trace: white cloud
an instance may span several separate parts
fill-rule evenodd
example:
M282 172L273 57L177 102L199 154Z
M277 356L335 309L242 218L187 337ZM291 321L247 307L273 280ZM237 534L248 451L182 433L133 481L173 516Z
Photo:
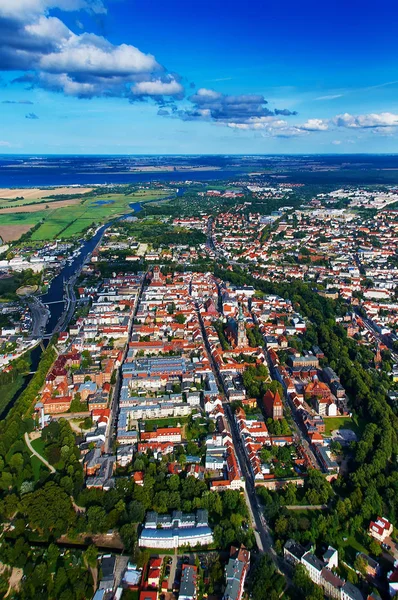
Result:
M375 128L394 127L398 126L398 114L387 112L381 113L373 113L355 116L348 113L338 115L331 121L339 127L344 127L353 129L364 128Z
M75 81L65 73L58 74L44 73L40 73L39 80L41 87L54 91L61 92L68 96L89 97L101 94L102 88L94 83L80 82Z
M162 69L152 55L143 53L136 47L124 44L118 46L114 46L99 36L91 34L83 34L79 36L74 35L63 43L58 51L42 56L39 65L42 70L55 73L91 73L105 75L130 75L140 73L147 73Z
M92 11L98 13L105 13L106 10L103 4L102 0L1 0L0 7L0 16L17 19L23 21L31 17L35 17L46 12L52 8L58 8L65 11L74 11L83 9Z
M339 140L333 140L331 143L334 145L340 145L341 143L341 141Z
M133 95L143 95L156 96L160 95L173 96L178 95L183 93L184 89L182 85L173 78L168 81L162 81L161 79L157 79L152 81L144 81L136 83L132 89Z
M70 9L85 8L99 11L102 5L102 0L0 0L0 70L21 71L26 72L14 81L80 97L109 96L126 97L132 101L149 96L161 102L161 95L183 97L184 90L177 76L171 76L156 60L154 56L143 52L133 45L126 44L114 45L101 36L84 32L76 35L57 17L49 16L48 9L54 7ZM14 11L16 3L23 12Z
M214 100L222 98L222 94L211 89L201 88L196 92L196 95L203 98L203 99Z
M11 147L11 144L9 142L2 140L0 140L0 147Z
M55 17L46 17L42 15L35 21L26 25L25 30L29 35L36 36L44 40L51 41L58 44L71 38L73 34L65 24L59 19Z
M298 126L301 130L302 129L306 131L324 131L328 130L329 126L328 127L328 122L321 119L317 119L313 118L315 119L310 119L303 124Z

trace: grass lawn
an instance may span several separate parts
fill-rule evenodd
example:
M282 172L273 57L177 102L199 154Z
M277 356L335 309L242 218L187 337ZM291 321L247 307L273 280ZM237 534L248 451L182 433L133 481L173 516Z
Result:
M146 427L146 431L153 431L157 427L177 427L179 423L182 425L187 422L187 417L181 417L179 418L174 418L152 419L145 421Z
M0 386L0 415L7 406L14 396L22 386L24 382L24 377L20 374L13 383L2 386Z
M35 451L45 458L45 444L41 437L32 441L31 444Z
M42 468L48 471L46 467L40 460L40 459L33 455L31 458L31 461L34 479L36 481L38 481L40 477L40 471Z
M364 424L357 416L351 417L346 416L344 417L324 417L325 427L325 431L324 435L329 436L333 430L344 429L350 429L356 433L356 434L360 434L363 430Z
M368 555L368 551L360 542L355 536L349 536L345 542L344 540L342 544L346 551L346 558L348 563L353 564L357 553L361 552Z

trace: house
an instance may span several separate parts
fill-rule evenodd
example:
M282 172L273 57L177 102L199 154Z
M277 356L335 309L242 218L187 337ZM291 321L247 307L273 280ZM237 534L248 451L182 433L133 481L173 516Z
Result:
M243 545L239 549L235 547L231 547L230 554L230 558L225 568L226 587L223 596L223 600L241 600L243 593L244 584L250 565L250 553Z
M388 581L389 591L390 597L395 597L398 593L398 567L395 567L395 569L389 572L387 577Z
M182 567L181 581L180 585L179 596L178 595L179 600L196 600L197 594L197 567L192 565L187 564L183 564Z
M160 578L163 559L161 558L154 557L150 559L148 566L147 582L148 586L151 586L155 588L159 587Z
M208 523L208 514L206 510L197 510L195 514L184 514L180 511L175 511L170 515L160 515L153 511L147 513L145 524L143 529L139 538L139 547L162 548L176 548L187 545L194 546L198 545L205 546L213 543L213 535Z
M71 396L53 396L55 397L43 398L44 410L46 414L60 414L66 412L70 409L72 398Z
M102 557L101 565L102 577L99 586L99 588L104 590L105 592L109 592L113 590L114 584L114 580L116 561L116 557L109 554Z
M293 565L301 563L301 559L307 552L305 548L300 544L294 540L288 539L284 546L284 557L286 561Z
M323 560L318 559L312 552L307 552L303 546L293 540L289 540L285 543L284 550L284 557L286 561L293 565L301 563L305 568L310 579L316 584L322 587L326 596L340 600L363 600L362 594L355 586L350 583L345 581L335 574L332 570L338 567L338 554L337 550L329 546L323 556Z
M368 534L372 536L375 539L380 542L384 542L386 538L390 536L393 530L393 526L386 518L382 517L378 517L376 522L372 521L369 526Z
M341 590L340 600L364 600L363 597L362 593L358 590L358 588L349 582L347 581Z
M310 578L316 585L321 585L321 578L322 570L324 566L323 562L318 559L315 555L310 552L306 552L301 558L301 562L305 567Z

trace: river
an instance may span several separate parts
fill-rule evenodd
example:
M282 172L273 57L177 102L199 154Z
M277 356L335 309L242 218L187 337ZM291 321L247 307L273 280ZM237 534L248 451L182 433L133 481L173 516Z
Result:
M52 333L59 320L64 312L65 302L61 302L64 298L64 281L67 281L81 269L88 255L92 253L101 239L104 232L114 221L114 219L99 228L93 237L88 240L83 240L80 248L80 252L71 263L67 262L58 275L55 276L51 282L47 292L40 298L44 304L55 302L55 304L49 304L50 316L46 325L46 333ZM4 419L7 415L9 411L14 405L21 392L28 384L33 375L27 375L22 386L14 395L10 401L0 414L0 419ZM32 372L36 371L42 354L42 348L38 345L32 351L30 355L31 367ZM116 220L125 218L133 215L141 211L143 206L138 202L129 204L132 211L123 215ZM175 195L167 198L168 199L175 197Z

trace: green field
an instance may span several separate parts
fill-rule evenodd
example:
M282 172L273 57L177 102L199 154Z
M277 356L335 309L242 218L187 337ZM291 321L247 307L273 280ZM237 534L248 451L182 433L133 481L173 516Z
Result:
M363 423L356 417L344 417L324 417L325 427L325 435L330 436L331 432L335 430L342 429L350 429L357 434L361 433L363 429Z
M24 378L23 375L19 375L13 383L1 386L0 387L0 413L5 409L14 396L22 386L24 382Z
M129 205L135 202L145 202L169 195L169 192L155 190L141 190L127 195L119 193L83 197L81 203L57 208L51 208L51 202L49 208L34 212L10 214L0 214L0 225L24 225L28 224L32 226L42 223L38 229L32 233L32 241L44 241L59 238L67 239L77 235L81 235L88 227L100 225L114 218L133 211Z
M45 458L45 444L41 437L32 441L31 444L35 451Z
M179 425L184 425L187 421L187 417L183 417L179 418L175 417L169 417L171 418L150 419L145 421L145 431L153 431L156 427L160 428L165 427L176 427Z
M361 543L356 536L350 536L344 541L342 541L342 545L346 551L346 559L349 563L353 564L355 560L357 552L361 552L368 555L369 551Z
M33 472L34 480L38 481L40 477L40 472L42 468L48 471L44 464L40 461L40 459L33 455L32 457L31 455L31 463Z

